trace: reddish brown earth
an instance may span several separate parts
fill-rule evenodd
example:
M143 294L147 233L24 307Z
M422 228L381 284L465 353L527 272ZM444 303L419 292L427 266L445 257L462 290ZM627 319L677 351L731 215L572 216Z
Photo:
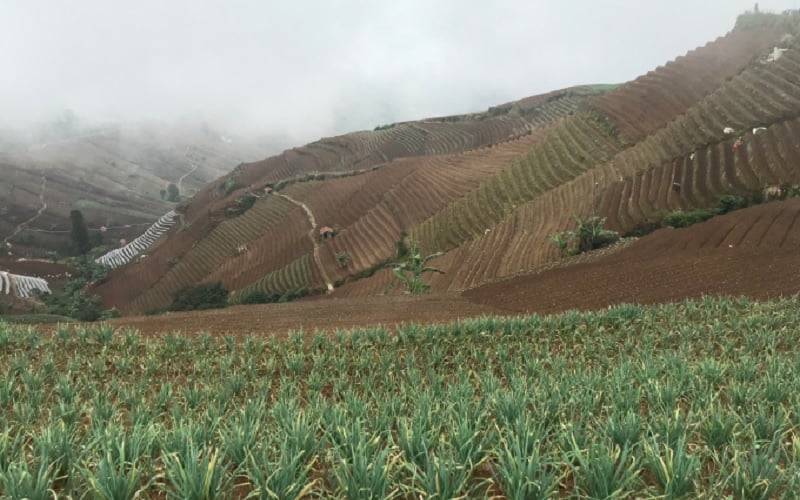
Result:
M18 260L7 258L0 258L0 270L9 272L13 274L40 277L45 278L49 281L54 278L58 279L66 277L66 273L73 271L70 267L63 264L49 262L42 260Z
M590 262L549 270L536 275L524 276L468 290L462 294L468 300L514 312L554 313L571 309L585 310L602 308L618 303L652 304L700 297L704 295L742 295L757 299L764 299L800 293L800 199L783 202L774 202L734 212L685 229L666 229L660 230L615 253Z
M147 335L172 332L226 334L266 333L283 335L292 330L334 330L383 325L390 328L405 322L446 322L485 315L513 315L523 313L555 313L571 309L592 310L620 303L654 304L710 295L746 296L757 300L797 294L800 286L800 199L766 204L734 212L685 229L662 229L617 251L577 263L478 287L461 293L433 294L416 297L402 295L343 298L320 297L289 303L231 307L227 309L118 318L108 322L115 327L132 327Z
M390 327L403 323L420 323L445 322L477 316L503 314L501 310L492 306L471 303L457 294L439 294L420 297L404 296L383 296L353 299L320 299L302 300L289 303L231 307L224 309L193 312L178 312L159 315L117 318L107 322L116 327L132 327L147 335L177 332L192 334L207 332L215 334L238 334L259 333L284 334L291 330L302 330L306 331L346 329L382 325Z

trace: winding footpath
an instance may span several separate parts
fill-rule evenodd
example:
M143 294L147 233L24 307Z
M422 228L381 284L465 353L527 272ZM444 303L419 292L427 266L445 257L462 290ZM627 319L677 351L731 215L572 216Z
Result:
M36 214L27 220L19 224L10 235L6 237L3 241L3 245L5 245L20 232L25 229L28 224L32 222L36 219L41 216L41 215L47 207L44 197L45 193L47 179L42 171L42 182L40 191L39 198L41 205Z
M189 162L192 167L191 169L180 177L177 183L178 193L182 193L182 183L185 178L193 173L200 165L190 160L189 161L188 152L191 146L187 146L185 151L184 156Z
M287 195L280 193L274 193L277 195L302 208L306 213L311 225L311 229L308 234L313 246L313 251L314 259L319 270L321 276L326 284L328 293L333 291L334 287L321 261L319 245L316 235L317 225L316 220L312 211L305 203L295 200Z

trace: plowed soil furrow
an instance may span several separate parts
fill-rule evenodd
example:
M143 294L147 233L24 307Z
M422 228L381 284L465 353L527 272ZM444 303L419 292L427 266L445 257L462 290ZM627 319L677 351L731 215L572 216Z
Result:
M760 224L768 224L764 217L757 216L754 218L740 218L733 229L722 242L720 246L732 248L741 246L749 234Z
M781 164L789 176L787 180L793 184L800 183L800 149L800 120L793 120L788 122L784 122L774 127L777 141L775 150L783 160Z
M729 220L721 221L715 226L713 230L707 232L703 235L699 235L697 239L690 240L686 240L683 249L689 249L693 250L700 249L715 249L723 245L733 231L739 226L738 221L731 219Z
M650 194L651 189L654 183L652 177L654 168L649 168L642 172L641 186L640 190L639 199L640 210L646 219L653 214L654 210Z
M730 180L731 175L727 169L728 165L724 165L724 154L721 149L729 150L732 146L732 142L723 142L716 145L712 145L708 150L709 151L708 164L711 184L710 189L710 193L721 193L731 191L733 186ZM714 197L710 197L705 201L711 202Z
M770 157L765 150L765 144L774 138L769 130L756 134L749 143L748 152L751 156L749 160L754 169L758 173L760 183L764 185L780 183L781 174L775 171L774 164Z
M676 175L675 164L677 160L674 160L656 170L660 173L660 177L657 181L657 196L655 204L657 210L662 211L672 211L676 209L671 202L672 194L676 194L673 189L673 183Z
M781 248L792 248L800 246L800 209L794 213L790 223L781 240L779 246Z
M779 213L776 219L763 236L759 246L765 248L776 248L780 247L786 236L791 230L793 223L796 218L800 217L800 211L793 211L787 208L783 208Z
M732 145L726 145L722 142L719 146L721 149L721 160L724 166L726 179L731 186L733 191L739 193L744 193L748 191L748 187L741 162L737 162L737 156L742 153L741 148L734 152ZM747 146L742 145L742 148Z
M628 212L628 208L630 200L632 183L630 178L625 178L620 196L620 205L617 209L617 218L621 229L624 231L628 230L635 225Z
M766 246L778 233L791 234L796 227L800 210L800 199L761 205L712 219L704 223L681 230L660 230L615 253L584 264L578 264L499 282L465 291L463 295L470 300L515 311L548 313L572 309L595 309L622 302L651 303L677 300L709 294L745 295L755 298L797 294L799 274L795 271L800 263L800 237L796 237L782 249ZM725 240L715 248L708 242L701 248L698 244L709 233ZM595 283L614 283L613 287L597 287ZM653 252L660 247L673 248L666 252ZM737 238L742 245L726 246ZM680 245L684 247L683 251L674 250Z
M624 183L618 181L610 184L605 191L599 210L599 213L606 218L606 224L610 229L619 230L622 226L619 215L619 208L621 205L621 199L624 186Z
M640 171L632 176L631 181L631 193L628 200L627 209L627 214L632 220L634 224L636 224L644 220L645 216L641 209L640 201L640 197L642 189L643 173Z
M755 247L762 246L762 243L770 230L781 217L783 210L775 210L774 213L766 213L762 218L755 221L750 229L742 238L738 244L747 247Z

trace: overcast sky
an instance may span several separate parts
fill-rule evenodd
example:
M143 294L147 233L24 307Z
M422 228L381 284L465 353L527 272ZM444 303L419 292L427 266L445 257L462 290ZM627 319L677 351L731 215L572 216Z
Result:
M576 84L621 82L631 79L731 30L738 14L753 7L752 0L583 0L579 1L499 0L260 0L143 0L0 0L0 127L35 122L69 108L80 117L102 120L169 119L189 115L238 131L286 134L296 143L394 121L481 110L506 101ZM761 10L781 10L800 7L799 0L760 1Z

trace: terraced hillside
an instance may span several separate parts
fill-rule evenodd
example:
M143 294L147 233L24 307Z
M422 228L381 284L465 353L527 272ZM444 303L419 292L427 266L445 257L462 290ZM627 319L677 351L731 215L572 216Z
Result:
M800 264L800 199L770 203L737 211L685 229L662 229L619 251L587 262L546 270L541 273L483 286L465 292L464 296L470 300L510 311L551 313L574 309L596 309L623 302L646 304L666 302L711 295L742 295L762 299L793 295L799 292L797 268Z
M121 238L132 239L175 204L164 200L169 183L177 184L182 195L188 197L247 158L257 158L269 152L267 147L225 142L209 131L174 128L152 125L112 127L78 137L46 143L9 145L0 154L0 241L8 241L18 248L17 255L43 256L45 250L62 250L69 242L69 211L80 208L92 233L103 237L106 243L115 243ZM103 225L107 231L100 234L98 230Z
M303 289L314 291L327 288L323 275L338 282L390 258L401 235L477 186L479 182L525 154L553 122L570 113L594 91L589 86L555 92L500 106L484 113L404 123L320 141L254 164L239 165L231 174L208 187L185 204L180 221L162 244L149 250L147 260L113 271L109 280L98 288L106 306L114 306L125 312L142 311L165 307L179 288L202 281L222 281L239 299L254 291L281 292ZM339 232L334 240L321 242L317 251L308 235L311 224L303 210L289 200L306 204L321 226L335 226ZM341 267L336 255L346 253L350 264ZM247 203L253 207L240 210Z
M383 267L393 259L404 236L420 241L424 253L447 252L432 264L447 272L429 278L434 291L460 291L541 268L559 260L559 253L547 236L571 228L573 214L604 216L609 227L625 232L674 210L710 207L723 194L750 196L757 192L800 184L800 51L798 14L744 14L731 32L603 95L583 86L503 104L484 113L401 123L320 141L253 164L245 164L199 193L183 207L181 219L144 261L117 269L99 289L105 303L129 314L166 306L177 289L200 282L221 281L238 301L255 291L283 293L300 289L321 294L335 284L334 296L356 297L381 294L391 274ZM321 229L332 229L333 238L321 238Z
M635 144L613 123L604 122L600 108L606 96L591 99L593 112L577 112L532 149L527 162L508 168L414 230L427 252L448 250L434 265L448 272L430 277L434 290L461 290L505 276L512 276L558 259L560 255L547 236L573 226L572 214L608 216L608 226L626 231L664 211L711 206L721 194L747 194L773 184L797 184L798 166L794 159L799 141L792 131L793 118L800 112L796 82L800 80L797 63L797 42L785 38L786 33L771 23L764 30L738 29L710 44L613 91L616 100L627 94L636 101L642 79L673 80L667 89L692 84L672 67L692 67L708 57L718 57L720 49L742 64L729 66L718 88L706 87L709 92L681 115L679 107L671 108L672 120ZM701 175L705 164L710 163L716 167L715 190L702 198L692 196L695 190L686 180L665 171L684 162L694 163L677 172ZM386 271L336 293L343 296L380 293L390 277ZM597 141L582 147L564 140L564 132L578 124L594 131ZM788 49L777 62L765 62L770 40ZM664 121L666 113L657 106L643 106ZM741 134L743 145L734 152L733 143ZM732 182L719 182L719 173L727 173ZM683 183L678 196L672 183ZM663 200L654 206L644 204L648 200ZM741 42L752 33L756 42ZM729 53L735 46L746 53ZM724 132L726 126L735 129L731 135ZM755 174L751 165L761 162ZM584 157L595 163L587 166Z

